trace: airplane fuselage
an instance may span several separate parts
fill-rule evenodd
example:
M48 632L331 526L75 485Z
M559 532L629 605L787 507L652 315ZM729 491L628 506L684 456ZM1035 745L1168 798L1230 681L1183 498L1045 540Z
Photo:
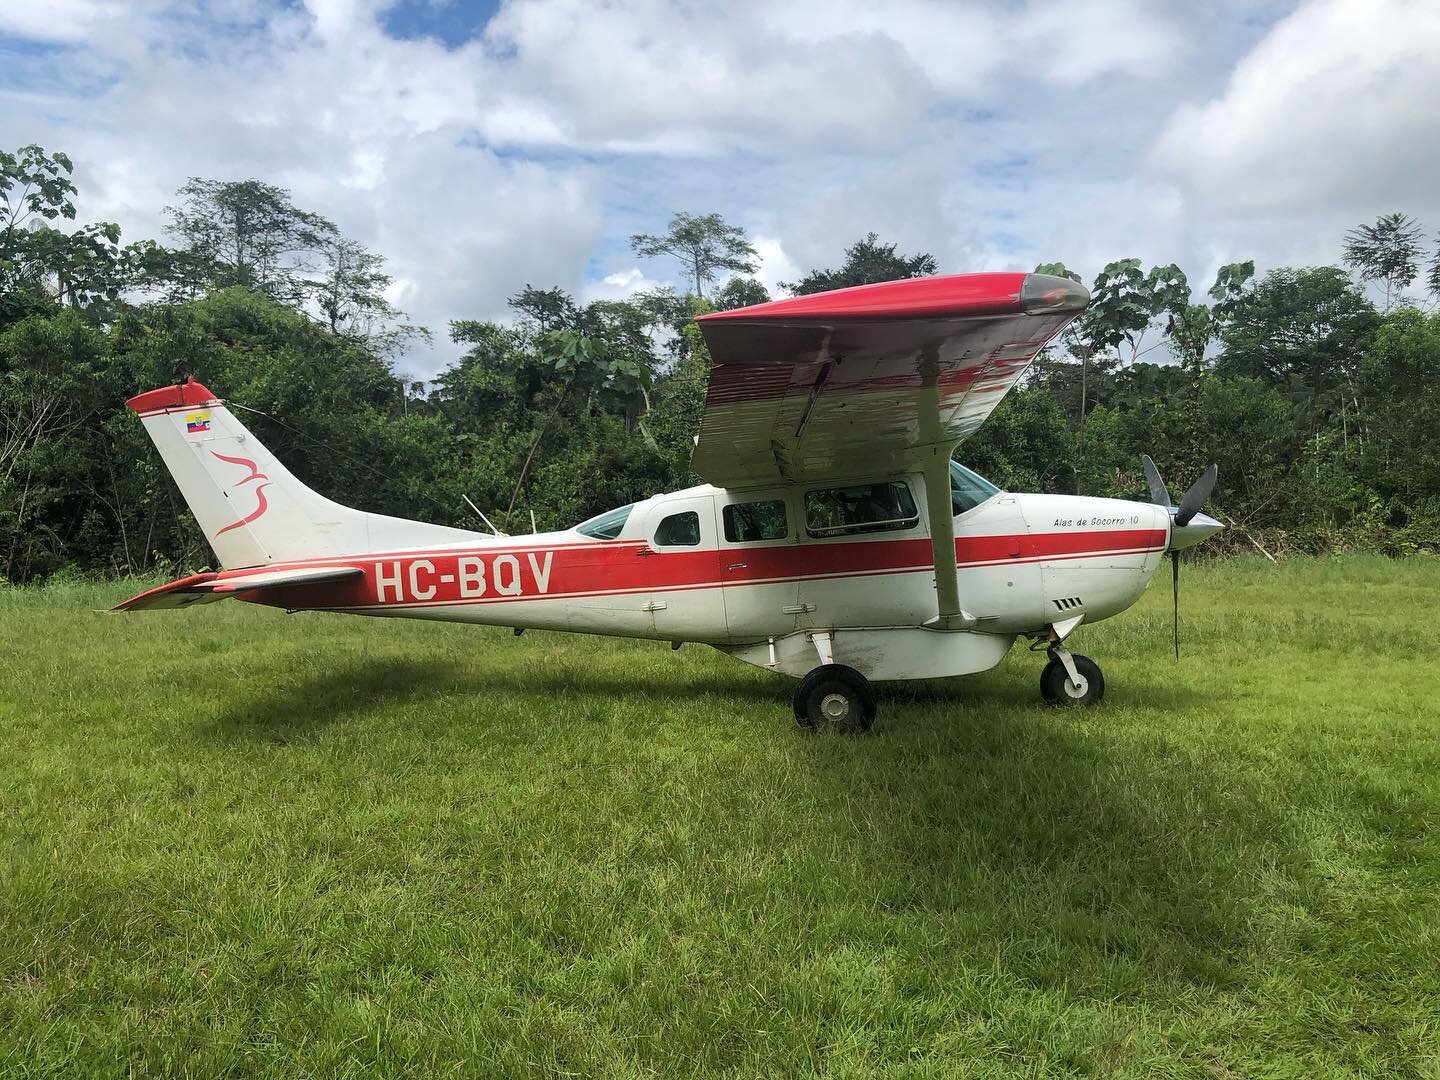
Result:
M999 661L1018 634L1042 635L1052 625L1082 616L1087 623L1110 617L1137 601L1166 550L1170 518L1165 509L1146 503L1054 495L998 493L953 518L960 596L970 620L962 630L926 628L936 613L935 573L923 504L909 521L891 522L879 530L812 530L806 488L730 491L705 485L637 502L615 536L605 539L570 530L410 550L342 556L222 573L226 582L287 566L353 565L364 572L348 581L238 595L274 606L705 643L761 666L797 675L814 667L813 636L828 634L837 656L874 679L931 677L981 671ZM771 540L736 532L738 517L757 505L772 516ZM916 503L923 502L924 485L915 477L892 482L906 483Z

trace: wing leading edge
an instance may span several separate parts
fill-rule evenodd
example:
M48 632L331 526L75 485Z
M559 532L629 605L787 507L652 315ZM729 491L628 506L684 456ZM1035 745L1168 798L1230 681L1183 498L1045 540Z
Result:
M697 319L713 358L706 407L692 465L711 484L729 488L841 478L922 467L926 448L954 445L975 432L1044 345L1089 305L1086 288L1065 278L1022 273L989 273L913 279L821 293L703 316Z

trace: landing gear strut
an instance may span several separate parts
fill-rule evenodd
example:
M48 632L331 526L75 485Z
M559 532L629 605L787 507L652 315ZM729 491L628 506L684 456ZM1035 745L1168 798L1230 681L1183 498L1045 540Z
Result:
M864 732L871 728L876 711L873 693L869 681L858 671L845 665L829 663L811 670L801 681L794 695L794 711L798 725L816 730L827 730L848 734Z
M1055 643L1048 648L1049 661L1041 673L1040 686L1042 696L1047 703L1054 706L1071 707L1098 703L1104 695L1104 678L1099 666L1087 656L1072 653L1061 644Z

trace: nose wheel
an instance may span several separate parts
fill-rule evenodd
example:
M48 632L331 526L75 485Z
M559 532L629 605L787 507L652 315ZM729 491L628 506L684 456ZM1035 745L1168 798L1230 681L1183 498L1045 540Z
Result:
M1099 666L1087 656L1072 653L1060 646L1051 647L1049 661L1041 672L1040 687L1042 696L1047 704L1062 707L1071 707L1097 704L1104 696L1104 678Z
M794 695L794 711L798 725L816 730L828 730L848 734L864 732L872 727L876 711L873 693L869 681L858 671L845 665L830 663L813 669L801 681Z

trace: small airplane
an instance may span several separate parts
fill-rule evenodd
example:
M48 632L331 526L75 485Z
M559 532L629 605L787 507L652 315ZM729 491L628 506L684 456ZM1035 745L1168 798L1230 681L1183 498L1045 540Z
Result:
M1148 456L1144 461L1151 502L1006 492L951 459L955 448L980 426L1042 348L1089 304L1088 291L1071 280L1039 274L983 273L912 279L796 297L699 317L713 363L692 468L709 483L619 507L564 530L511 537L394 518L340 506L300 483L208 389L194 380L140 394L126 403L140 418L223 567L164 584L117 605L121 612L182 607L232 598L281 608L434 619L526 628L704 643L762 668L795 677L794 714L803 726L853 732L870 729L877 710L871 682L959 676L999 664L1019 636L1049 653L1039 685L1046 703L1093 705L1106 689L1099 665L1066 647L1076 627L1114 616L1137 601L1162 560L1220 531L1221 523L1199 511L1216 481L1212 465L1175 506Z

